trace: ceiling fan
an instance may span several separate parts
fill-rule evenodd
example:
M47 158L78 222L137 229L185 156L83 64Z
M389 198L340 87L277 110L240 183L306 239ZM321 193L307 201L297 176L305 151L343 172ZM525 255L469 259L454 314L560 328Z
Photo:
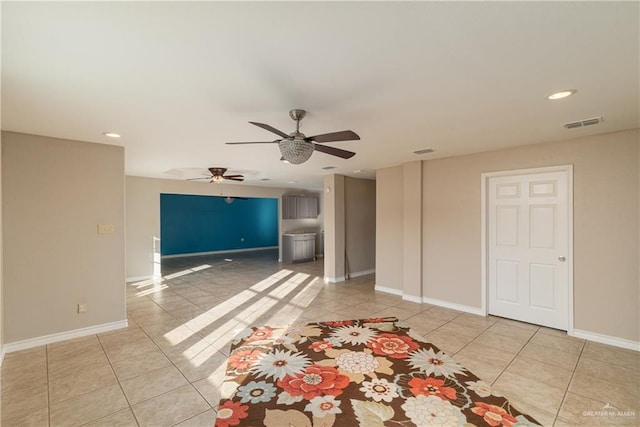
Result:
M296 122L296 130L288 135L281 131L267 124L259 123L250 121L249 123L262 128L276 134L282 138L272 141L250 142L231 142L225 143L231 145L242 144L278 143L282 156L281 160L294 164L299 164L303 163L309 159L314 151L318 151L345 159L353 157L356 153L349 151L320 144L331 142L357 140L361 139L355 132L348 130L317 135L306 137L300 130L300 121L306 116L306 111L301 109L294 109L289 112L289 116Z
M197 180L204 180L208 179L210 183L220 183L225 180L238 181L244 181L244 176L239 174L233 175L225 175L227 168L216 167L207 168L211 174L204 177L187 179L188 181Z

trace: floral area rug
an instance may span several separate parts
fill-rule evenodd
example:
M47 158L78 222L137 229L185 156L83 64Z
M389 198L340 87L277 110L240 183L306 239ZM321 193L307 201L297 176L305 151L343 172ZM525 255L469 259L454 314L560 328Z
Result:
M215 426L318 427L344 426L348 427L411 426L495 426L518 427L539 425L533 418L518 411L503 397L436 347L415 335L395 318L369 319L296 324L280 328L258 327L245 330L233 341L227 365Z

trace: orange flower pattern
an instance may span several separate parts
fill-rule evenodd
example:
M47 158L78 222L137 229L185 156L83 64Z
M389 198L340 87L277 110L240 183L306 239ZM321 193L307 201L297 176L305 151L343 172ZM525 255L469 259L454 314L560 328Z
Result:
M394 318L370 318L365 319L295 324L288 327L273 328L266 326L243 331L234 341L227 362L225 381L219 389L223 397L218 408L215 427L308 425L369 427L375 425L400 425L404 427L420 427L434 425L450 425L511 427L539 425L534 419L514 409L505 398L496 393L488 392L482 381L432 344L424 342L417 336L410 336L410 331Z

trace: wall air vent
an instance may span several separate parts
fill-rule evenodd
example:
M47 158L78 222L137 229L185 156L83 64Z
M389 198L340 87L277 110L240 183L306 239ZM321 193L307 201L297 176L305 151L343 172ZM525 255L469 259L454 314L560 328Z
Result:
M431 148L426 148L424 149L418 150L413 152L414 154L418 154L418 155L422 154L426 154L434 152L435 150Z
M602 117L596 117L594 118L586 119L584 120L567 123L563 124L563 126L567 129L571 129L585 126L589 126L598 124L604 121Z

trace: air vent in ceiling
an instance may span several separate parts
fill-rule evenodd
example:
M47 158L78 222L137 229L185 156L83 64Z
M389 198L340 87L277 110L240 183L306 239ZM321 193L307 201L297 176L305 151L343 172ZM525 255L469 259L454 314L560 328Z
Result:
M268 178L262 178L259 180L264 181L269 181L272 179Z
M597 117L593 118L583 120L563 124L563 127L570 129L586 126L589 126L598 124L604 121L602 117Z
M420 150L414 151L414 154L426 154L434 152L435 150L431 148L425 148Z
M331 170L336 168L333 166L326 166L321 168L324 170Z

